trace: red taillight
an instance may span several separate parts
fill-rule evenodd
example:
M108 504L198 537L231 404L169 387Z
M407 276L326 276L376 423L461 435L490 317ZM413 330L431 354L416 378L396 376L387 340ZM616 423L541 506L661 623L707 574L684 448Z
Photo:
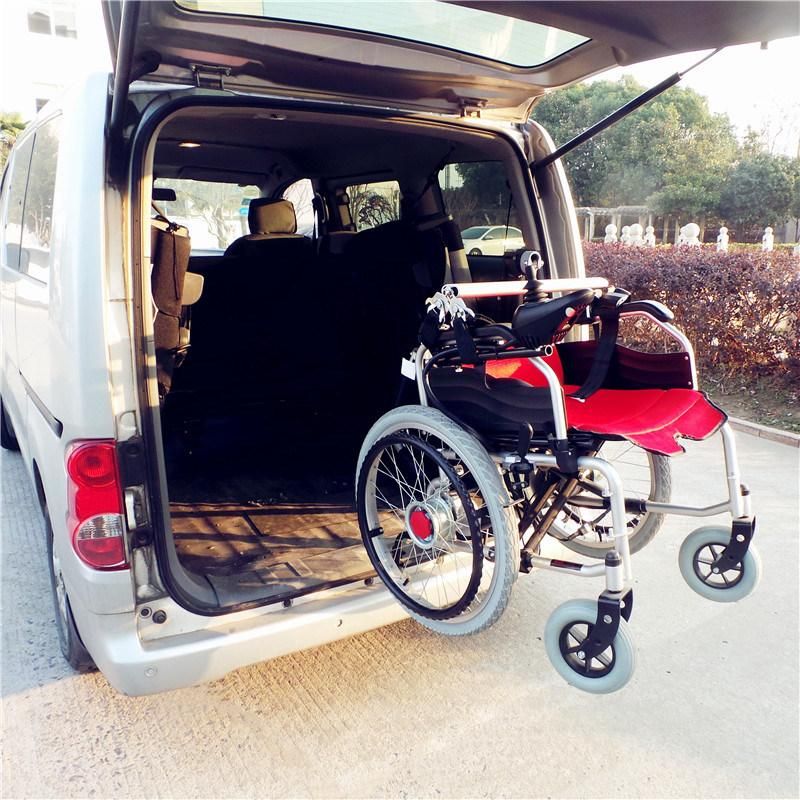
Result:
M106 443L98 444L90 443L79 446L71 452L68 464L68 469L71 477L83 486L98 488L113 484L116 478L115 450L112 444Z
M117 469L114 441L90 441L73 444L67 458L67 471L69 478L69 507L68 514L73 546L79 558L91 568L103 570L124 569L128 567L125 551L120 482Z

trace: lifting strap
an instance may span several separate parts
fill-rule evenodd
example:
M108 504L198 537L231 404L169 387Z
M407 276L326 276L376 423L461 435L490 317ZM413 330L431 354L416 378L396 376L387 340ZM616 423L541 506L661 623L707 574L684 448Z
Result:
M630 296L628 292L619 290L609 293L596 300L591 307L594 316L600 319L601 325L601 334L592 364L588 375L580 388L570 396L578 400L585 400L603 386L608 375L608 371L615 354L619 328L619 320L622 306Z

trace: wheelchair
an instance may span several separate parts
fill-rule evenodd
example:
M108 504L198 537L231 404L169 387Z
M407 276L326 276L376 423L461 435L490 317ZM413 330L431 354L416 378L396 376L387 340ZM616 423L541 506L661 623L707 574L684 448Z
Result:
M481 632L501 618L517 576L540 568L578 577L604 577L605 587L596 600L569 600L554 611L544 627L544 647L554 668L570 684L592 693L616 692L631 679L636 661L630 623L633 605L632 555L652 540L667 514L696 517L730 514L730 526L705 525L688 534L679 551L679 569L687 584L702 597L719 602L737 601L752 593L760 578L760 559L751 542L755 528L749 492L739 477L735 438L725 414L698 390L693 348L666 307L655 301L635 300L603 279L538 280L539 254L523 255L523 280L446 285L429 302L417 349L403 362L402 373L416 384L419 404L396 407L376 421L363 443L357 466L356 501L363 542L377 574L410 615L432 630L453 636ZM695 507L670 503L670 457L684 451L677 438L700 440L722 433L728 498L710 506ZM660 327L677 345L671 352L641 352L618 342L620 321L633 316ZM473 298L523 295L509 327L478 315L468 305ZM585 558L576 561L542 556L541 545L547 535ZM582 327L594 335L566 337Z

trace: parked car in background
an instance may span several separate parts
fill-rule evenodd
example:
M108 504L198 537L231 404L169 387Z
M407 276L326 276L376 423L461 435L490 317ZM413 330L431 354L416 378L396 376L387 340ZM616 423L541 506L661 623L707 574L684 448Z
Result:
M461 232L465 252L470 256L489 255L502 255L509 250L514 250L524 247L524 240L520 228L500 226L473 226Z

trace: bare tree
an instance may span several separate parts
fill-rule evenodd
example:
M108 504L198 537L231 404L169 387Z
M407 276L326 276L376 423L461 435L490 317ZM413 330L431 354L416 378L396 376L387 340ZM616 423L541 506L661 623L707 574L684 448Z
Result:
M370 228L399 218L399 190L389 188L378 190L374 184L363 184L349 187L350 209L352 217L358 229Z

